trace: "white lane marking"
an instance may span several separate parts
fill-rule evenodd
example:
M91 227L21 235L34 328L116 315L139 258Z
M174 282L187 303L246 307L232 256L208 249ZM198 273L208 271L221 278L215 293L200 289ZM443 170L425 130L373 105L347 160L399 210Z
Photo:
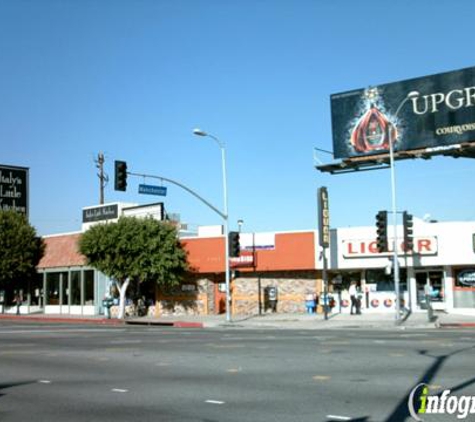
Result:
M219 404L217 405L225 404L225 402L224 401L210 400L206 400L206 403L213 404Z
M126 393L129 391L126 389L119 389L115 388L110 391L115 392L122 393Z
M38 383L45 384L51 384L51 381L49 380L38 380Z
M125 339L121 339L119 340L115 340L108 342L111 344L118 344L116 345L125 344L138 344L144 342L141 340Z
M342 421L348 421L352 419L351 417L342 416L336 415L327 415L327 418Z

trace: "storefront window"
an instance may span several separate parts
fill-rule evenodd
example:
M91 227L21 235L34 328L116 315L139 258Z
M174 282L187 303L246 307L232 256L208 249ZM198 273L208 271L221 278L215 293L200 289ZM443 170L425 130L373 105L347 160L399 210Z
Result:
M440 271L428 272L429 279L429 283L432 288L431 296L433 301L443 301L444 297L444 273Z
M366 271L366 286L370 288L370 290L381 292L395 291L394 280L394 274L386 274L385 269L371 269ZM407 290L407 282L406 269L400 269L399 280L400 291L402 292Z
M460 308L475 309L475 267L470 267L468 268L464 268L456 269L454 273L455 282L453 296L454 294L454 308Z
M84 305L94 305L94 271L92 270L88 270L84 271Z
M331 285L333 291L339 291L348 290L352 281L356 282L358 287L361 287L361 271L355 272L345 272L334 274L330 274L329 278L330 282L330 287Z
M40 306L42 305L41 301L43 292L43 274L36 274L36 275L33 279L30 285L30 294L31 300L30 305L33 306Z
M68 272L63 272L59 274L61 274L62 280L61 278L62 284L61 282L62 290L62 297L60 297L60 301L61 299L63 305L68 305L69 301L69 297L68 280Z
M46 305L59 305L60 291L60 273L46 273Z
M81 272L79 271L72 271L71 274L71 305L81 305Z

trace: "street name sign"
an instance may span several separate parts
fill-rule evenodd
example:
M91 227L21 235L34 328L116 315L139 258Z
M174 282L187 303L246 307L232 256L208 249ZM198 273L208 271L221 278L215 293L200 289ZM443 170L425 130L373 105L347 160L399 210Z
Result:
M166 196L167 192L167 187L161 186L152 185L140 184L139 187L139 193L144 194L155 195L162 196Z

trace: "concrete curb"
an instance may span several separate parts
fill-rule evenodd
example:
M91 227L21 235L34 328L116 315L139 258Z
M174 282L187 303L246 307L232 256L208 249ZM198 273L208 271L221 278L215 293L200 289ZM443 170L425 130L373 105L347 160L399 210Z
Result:
M41 322L46 323L83 324L105 325L112 326L128 325L157 326L168 326L178 328L204 328L206 325L200 322L178 321L145 320L134 319L128 320L124 320L101 318L92 318L49 316L36 316L22 315L0 314L0 320L3 320L15 322Z
M465 323L440 323L439 326L441 328L475 328L475 323L463 322Z
M213 319L205 319L201 321L145 318L133 318L122 320L93 317L44 315L26 315L0 314L0 320L6 320L18 323L25 322L75 324L86 324L108 326L140 325L145 326L164 326L178 328L190 328L195 329L212 328L239 329L266 329L285 330L289 329L314 330L338 329L345 330L372 329L390 330L397 329L401 330L422 329L440 329L475 328L475 321L453 321L441 322L437 320L433 322L414 321L410 322L403 322L398 326L392 321L388 321L342 320L333 320L325 321L294 318L253 320L238 320L231 322Z
M205 324L198 322L176 321L171 321L149 320L126 320L124 324L130 325L153 326L168 326L178 328L205 328Z
M68 323L72 324L77 323L83 323L99 325L124 325L125 321L116 319L107 319L91 318L69 317L66 318L62 317L36 316L18 315L0 315L0 320L5 320L17 322L29 321L34 322L64 323Z

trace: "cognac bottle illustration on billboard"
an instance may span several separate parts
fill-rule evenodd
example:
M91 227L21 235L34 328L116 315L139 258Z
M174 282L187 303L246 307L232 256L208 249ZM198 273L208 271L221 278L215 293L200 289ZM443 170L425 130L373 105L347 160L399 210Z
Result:
M397 136L397 129L383 113L372 103L369 108L358 121L351 132L350 142L356 152L365 153L369 153L389 149L389 142L395 143Z

